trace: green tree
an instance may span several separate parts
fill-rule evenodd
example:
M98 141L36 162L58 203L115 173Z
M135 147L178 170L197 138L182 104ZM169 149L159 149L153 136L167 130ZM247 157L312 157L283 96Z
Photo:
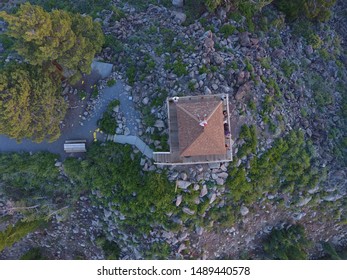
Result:
M311 20L325 21L329 18L331 13L330 11L331 7L335 4L336 0L293 0L289 1L285 0L275 0L274 3L278 9L285 13L287 17L291 20L295 20L297 18L301 16L305 17Z
M36 221L24 222L19 222L13 226L11 225L4 230L4 231L0 232L0 252L3 251L6 247L10 247L15 243L22 239L24 237L29 233L35 230L40 227L43 223L43 222L39 220L34 220Z
M311 247L311 243L306 237L304 229L301 225L295 225L285 229L273 229L272 231L266 239L263 245L264 251L270 259L289 260L304 260L308 258L307 250Z
M61 89L59 80L56 76L55 72L44 71L40 66L35 67L23 64L21 65L11 65L7 67L0 72L0 134L5 134L18 140L28 138L38 142L42 141L46 138L51 141L56 140L60 134L60 122L64 117L66 110L66 104L60 93Z
M33 5L27 2L21 5L16 14L8 14L1 10L0 15L8 24L8 29L7 34L16 39L14 49L32 65L42 65L52 63L60 68L59 65L64 69L64 73L67 77L80 72L89 73L91 69L90 65L96 52L100 51L104 41L104 39L100 24L93 21L91 17L78 14L72 14L68 12L60 10L54 10L51 12L44 11L42 7Z

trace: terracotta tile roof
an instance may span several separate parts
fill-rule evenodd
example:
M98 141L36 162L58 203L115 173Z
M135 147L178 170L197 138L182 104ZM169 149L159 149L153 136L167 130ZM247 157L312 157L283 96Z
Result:
M177 112L178 130L179 150L180 156L188 156L211 155L226 154L223 120L223 105L222 101L210 101L200 100L193 102L179 102L176 104ZM198 123L205 118L207 120L207 124L204 128Z

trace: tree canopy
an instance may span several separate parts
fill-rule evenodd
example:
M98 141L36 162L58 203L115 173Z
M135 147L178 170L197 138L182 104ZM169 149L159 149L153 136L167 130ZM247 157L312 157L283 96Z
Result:
M61 93L61 89L59 79L53 77L56 73L45 70L40 66L32 66L23 64L21 65L11 65L7 67L0 72L0 134L5 134L18 140L28 138L40 142L47 138L52 141L58 138L60 134L59 124L64 117L66 110L66 105Z
M66 72L78 73L77 72L89 73L91 69L91 64L96 52L100 51L104 41L104 39L100 24L93 21L91 17L78 14L74 14L61 10L54 10L51 12L46 12L42 7L33 5L27 2L21 5L18 11L14 14L8 14L4 11L0 12L0 16L8 23L8 29L7 34L16 39L14 49L32 65L43 65L49 63L60 64Z

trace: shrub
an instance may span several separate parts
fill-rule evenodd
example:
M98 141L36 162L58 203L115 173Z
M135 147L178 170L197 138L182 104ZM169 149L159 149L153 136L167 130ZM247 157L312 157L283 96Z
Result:
M248 172L241 166L232 168L227 183L230 189L230 195L234 203L238 203L245 202L249 204L255 202L257 198L261 196L264 192L268 192L274 190L281 192L293 192L298 194L304 189L315 187L320 177L317 170L311 167L312 156L309 142L305 144L303 132L291 131L285 138L276 140L272 148L268 150L258 157L254 157L250 162L250 167Z
M271 64L271 58L269 57L263 57L265 58L261 58L260 61L261 66L266 69L270 69L271 67L270 62Z
M187 65L183 63L182 59L180 58L178 58L177 61L174 62L173 67L173 72L179 77L184 76L182 75L187 75L188 73L187 69L186 68Z
M126 74L128 81L128 82L130 85L134 85L135 81L136 73L136 68L134 64L132 64L127 68L126 73Z
M304 260L308 258L307 250L311 247L312 243L306 238L305 232L303 227L299 225L295 225L285 229L273 229L269 236L265 240L263 244L263 249L269 259L290 260Z
M26 253L21 256L20 260L46 260L46 259L42 254L42 252L40 248L31 248L31 249L26 252Z
M220 31L224 36L226 38L233 34L236 29L235 27L229 24L224 24L220 29Z
M287 60L285 60L281 63L281 67L284 73L287 78L290 78L293 73L296 69L296 65L295 64L290 62L290 61L286 59Z
M111 87L116 84L116 80L112 79L107 81L107 86L110 87Z
M289 1L285 0L275 0L274 3L277 8L281 11L286 14L286 15L289 20L294 20L300 17L305 17L311 20L326 21L330 16L330 8L335 4L336 0L293 0Z
M255 153L256 151L257 142L256 127L253 125L252 124L249 128L247 125L243 125L241 128L241 132L240 133L239 138L244 140L245 142L240 148L238 153L238 157L242 158L250 153Z
M169 223L169 219L166 214L176 210L173 203L175 188L167 179L166 174L150 173L143 173L140 164L140 154L132 154L132 146L126 145L116 144L112 142L108 142L102 145L97 142L92 144L87 153L87 158L82 161L74 160L78 168L66 168L66 173L77 183L99 191L101 195L97 202L107 206L111 201L115 211L120 211L127 219L117 222L126 229L133 229L135 233L149 232L152 225L165 225Z

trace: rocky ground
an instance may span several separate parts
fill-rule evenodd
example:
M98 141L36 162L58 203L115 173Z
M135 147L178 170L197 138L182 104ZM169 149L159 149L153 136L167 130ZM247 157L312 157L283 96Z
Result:
M329 171L326 183L312 192L323 194L323 201L334 202L342 207L341 201L346 195L345 170L331 150L341 138L344 130L344 121L340 116L340 101L346 88L338 88L346 74L346 65L340 65L345 58L341 44L344 38L327 24L322 26L316 31L321 41L319 46L299 36L294 26L287 25L281 16L275 15L271 7L267 12L267 26L253 32L241 31L245 24L243 20L237 21L227 18L221 10L216 18L206 15L200 20L188 26L184 25L185 16L181 10L169 10L162 7L150 6L146 12L138 13L131 7L125 6L126 17L113 23L103 20L105 33L113 36L125 44L121 52L114 53L111 48L104 48L103 57L116 63L118 71L126 74L129 83L129 65L135 65L137 78L131 89L134 100L140 109L145 105L151 105L150 116L155 117L155 123L142 122L144 126L150 126L150 131L142 136L145 141L152 144L151 133L166 134L166 106L154 104L156 99L161 98L161 89L165 89L167 96L224 93L229 95L233 126L233 137L236 141L235 152L242 143L238 139L239 130L242 124L253 124L257 127L260 151L268 149L275 139L286 134L293 129L299 129L305 132L306 139L312 141L317 155L316 161L317 167L327 167ZM283 209L271 201L275 197L271 197L270 201L265 198L250 209L243 209L241 221L233 227L222 232L207 231L199 227L194 230L184 230L177 235L169 232L157 232L157 236L177 248L177 253L185 252L182 257L215 258L239 258L247 251L257 250L260 240L275 226L281 227L290 222L301 222L307 226L309 237L315 241L330 240L340 245L345 242L345 226L328 218L332 213L322 213L307 205L311 198L305 197L296 209ZM212 166L196 166L180 168L169 168L169 179L177 182L178 186L187 190L191 188L201 191L200 197L207 195L212 202L217 197L223 197L223 186L228 177L227 164ZM223 26L228 24L235 26L235 30L228 37L223 34ZM266 119L261 112L268 100L269 95L272 99ZM152 69L146 68L142 61L156 64ZM205 182L215 182L216 188L207 188ZM317 89L313 86L323 87L322 96L318 96ZM321 249L318 244L312 251L316 255ZM181 196L176 198L176 205L180 207ZM238 164L247 162L250 158L242 158ZM325 56L322 48L329 52L329 57ZM189 242L189 254L184 250ZM184 212L190 214L189 209L182 208ZM186 71L178 69L181 64Z
M327 179L292 208L283 207L276 202L276 195L266 195L251 207L241 207L239 220L232 227L221 230L205 228L201 226L183 227L178 233L159 228L144 236L139 236L119 228L115 220L127 218L121 214L113 212L111 204L109 208L91 206L87 199L82 199L70 218L64 222L55 223L47 230L30 235L11 249L1 254L2 258L18 258L28 243L48 248L48 255L54 258L75 258L82 254L85 258L96 259L103 258L103 253L93 242L102 228L108 233L108 237L120 244L123 249L122 258L145 258L145 251L155 242L164 242L170 245L172 252L168 258L196 258L207 259L257 257L262 239L273 227L284 228L287 224L299 222L305 226L308 236L316 244L311 253L312 258L317 257L323 252L319 241L330 241L339 246L346 245L346 227L343 216L346 193L346 170L341 161L341 153L336 148L343 137L345 122L340 113L341 100L347 89L342 86L346 78L347 61L342 45L346 43L346 31L343 27L344 18L337 11L331 21L316 28L314 41L305 40L300 34L299 27L286 24L283 17L269 7L258 20L255 31L248 30L245 18L233 19L226 16L227 11L222 9L214 16L206 14L192 24L186 26L187 19L181 8L171 9L150 5L146 11L140 12L130 5L120 5L120 1L113 1L126 15L116 21L112 20L113 11L102 11L98 20L102 23L105 34L114 41L99 54L101 59L114 64L118 77L128 84L128 91L142 117L138 122L138 135L156 150L164 149L161 139L167 138L167 117L164 101L167 96L223 93L229 95L235 155L243 142L237 138L242 124L256 125L258 141L257 152L261 153L271 147L275 139L283 136L293 129L304 130L306 140L313 143L316 167L327 169ZM178 194L174 202L188 215L195 215L181 201L194 191L200 193L198 200L207 197L210 204L222 200L226 190L224 186L229 176L227 163L167 168L169 180L184 191L184 196ZM153 170L161 172L164 167L156 167L151 160L143 158L141 162L144 171ZM125 133L123 117L115 111L114 117L119 121L119 133ZM237 165L249 165L250 157L237 158ZM314 207L308 202L318 194L320 198ZM332 210L321 211L320 206L328 202ZM224 31L232 25L230 33Z

